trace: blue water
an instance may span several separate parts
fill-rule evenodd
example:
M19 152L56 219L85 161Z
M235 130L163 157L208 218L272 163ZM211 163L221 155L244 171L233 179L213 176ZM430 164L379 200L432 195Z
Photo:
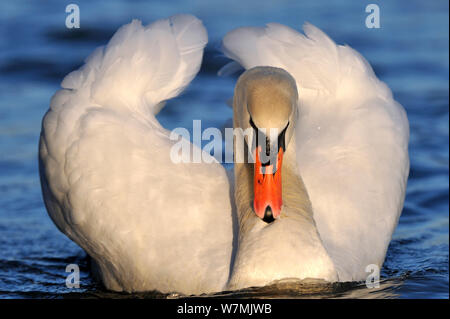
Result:
M201 119L204 127L224 127L231 120L231 111L224 103L232 94L235 78L217 78L215 73L226 60L215 51L222 37L227 31L240 26L279 22L298 29L306 20L321 28L339 43L349 44L364 55L372 65L377 75L390 86L397 100L406 108L411 128L410 150L411 168L404 209L387 254L380 289L368 289L362 285L335 285L326 291L311 291L299 295L288 290L274 292L268 288L224 293L219 296L238 297L274 297L449 298L448 258L449 252L449 117L448 90L449 82L448 1L268 1L264 0L192 1L91 1L77 1L81 12L81 29L74 31L65 28L65 7L70 1L7 1L0 3L0 298L113 297L127 297L131 295L110 293L94 282L89 272L89 260L81 249L59 232L48 217L41 196L37 162L37 148L41 119L48 107L50 98L57 89L64 75L80 65L85 57L96 47L105 43L119 26L135 18L148 22L180 12L189 12L202 19L208 30L210 39L201 72L184 95L169 102L158 118L169 129L181 126L191 127L193 119ZM365 5L371 2L380 4L381 29L365 28ZM72 262L81 266L81 289L65 288L66 266ZM130 297L166 297L155 292ZM192 110L186 118L182 104L189 104Z

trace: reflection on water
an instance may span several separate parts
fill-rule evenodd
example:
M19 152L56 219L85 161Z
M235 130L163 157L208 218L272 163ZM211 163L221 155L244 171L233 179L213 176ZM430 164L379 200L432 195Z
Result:
M362 283L325 284L312 281L281 282L268 286L202 296L216 298L448 298L448 209L449 205L448 132L448 1L427 2L409 1L407 7L396 1L383 2L380 6L382 28L377 30L364 28L365 5L350 1L330 2L327 6L313 2L294 1L281 4L277 1L226 1L222 3L203 0L194 3L142 1L78 1L81 12L81 29L70 31L64 28L65 3L56 0L43 3L18 1L0 3L0 285L0 298L179 298L176 294L166 295L155 292L129 294L108 292L93 280L89 270L89 262L82 250L59 232L47 216L41 197L37 163L37 146L42 116L48 107L50 97L57 89L64 75L80 65L85 57L97 46L106 42L118 27L136 17L146 22L181 12L193 13L203 20L208 30L210 40L200 74L182 96L168 102L158 118L167 129L178 127L191 128L193 119L202 119L202 126L224 128L233 116L224 102L232 96L235 78L218 78L215 74L226 61L215 49L223 35L232 28L245 25L261 25L268 22L280 22L298 29L305 20L321 28L339 43L346 43L358 50L369 60L378 76L391 87L397 100L405 106L411 126L410 154L411 170L404 209L381 271L382 281L379 288L369 289ZM66 265L76 263L81 269L81 289L69 289L65 287ZM188 115L185 106L189 105Z
M244 289L232 292L226 292L213 295L210 297L240 298L281 298L286 299L302 297L303 298L390 298L398 296L394 293L395 287L394 283L384 281L380 282L380 286L376 288L367 288L365 284L361 283L328 283L316 280L290 281L283 281L271 284L264 287Z
M197 298L217 298L238 299L242 298L249 299L292 299L299 298L306 299L331 298L335 299L348 298L372 299L379 298L397 298L401 295L396 291L404 284L404 278L392 278L379 281L379 287L367 288L365 283L345 282L347 283L328 283L315 280L285 280L262 287L255 287L243 289L235 291L225 291L218 293L189 296L176 293L166 294L162 294L156 291L137 293L118 293L106 291L98 287L82 293L69 293L64 295L64 298L135 298L139 299L150 298L172 299L196 297Z

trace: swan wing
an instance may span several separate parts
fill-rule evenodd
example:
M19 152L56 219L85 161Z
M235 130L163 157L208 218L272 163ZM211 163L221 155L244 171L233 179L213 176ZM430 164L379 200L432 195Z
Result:
M263 27L246 27L233 30L223 38L223 53L247 69L257 66L270 66L284 68L296 79L299 95L299 116L295 134L296 138L298 166L312 203L315 221L324 244L334 262L341 281L362 280L367 276L366 267L371 264L382 266L388 246L402 210L409 167L408 147L409 125L405 111L402 106L393 99L390 89L376 77L369 63L358 53L348 46L337 45L322 31L310 24L305 24L303 34L283 25L273 23Z
M196 293L221 290L228 279L232 245L232 225L229 183L224 168L205 153L201 154L212 163L178 163L172 152L178 140L171 139L171 134L160 125L155 116L166 100L176 96L184 89L198 72L207 40L207 33L200 20L190 15L179 15L144 26L137 19L120 28L106 46L96 49L82 67L66 76L59 91L52 98L50 108L43 119L39 153L41 181L44 199L49 215L60 230L85 250L94 260L100 277L107 288L120 291L158 290L164 292ZM202 151L187 142L190 151Z

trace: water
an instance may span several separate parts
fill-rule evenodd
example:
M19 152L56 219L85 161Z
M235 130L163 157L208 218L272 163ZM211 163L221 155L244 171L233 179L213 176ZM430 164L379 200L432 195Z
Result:
M217 294L212 297L276 297L341 298L355 297L370 298L449 298L448 260L449 244L449 191L448 22L448 1L387 1L380 4L382 29L366 29L365 24L365 3L352 1L327 2L273 1L225 1L221 4L205 0L192 2L176 1L165 2L143 1L128 3L124 1L78 1L81 13L81 29L77 31L65 29L65 2L10 1L0 3L0 298L147 297L171 297L154 292L132 295L107 292L90 277L89 261L82 250L59 232L48 217L41 196L37 163L37 147L41 119L48 107L50 97L57 90L64 75L80 65L83 59L97 46L105 43L119 26L135 17L147 22L181 12L190 12L202 19L208 29L210 40L201 72L183 96L169 102L158 118L169 129L181 126L191 128L193 119L201 119L204 127L222 127L230 124L231 111L224 103L232 94L235 78L217 78L215 73L225 61L215 50L221 38L227 31L239 26L279 22L298 29L305 20L320 27L339 43L346 43L358 50L369 60L378 76L390 86L397 100L406 108L411 126L410 154L411 170L404 209L386 257L380 288L370 290L360 284L318 285L314 283L281 283L277 286ZM72 263L79 264L81 269L81 289L68 289L65 285L65 266ZM190 114L184 115L183 104L190 105Z

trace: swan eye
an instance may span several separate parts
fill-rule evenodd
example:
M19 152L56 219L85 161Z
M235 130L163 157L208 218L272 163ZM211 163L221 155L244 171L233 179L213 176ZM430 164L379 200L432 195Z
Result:
M284 153L286 150L286 146L285 135L288 127L290 123L288 122L286 126L279 135L278 138L278 147L282 147Z

